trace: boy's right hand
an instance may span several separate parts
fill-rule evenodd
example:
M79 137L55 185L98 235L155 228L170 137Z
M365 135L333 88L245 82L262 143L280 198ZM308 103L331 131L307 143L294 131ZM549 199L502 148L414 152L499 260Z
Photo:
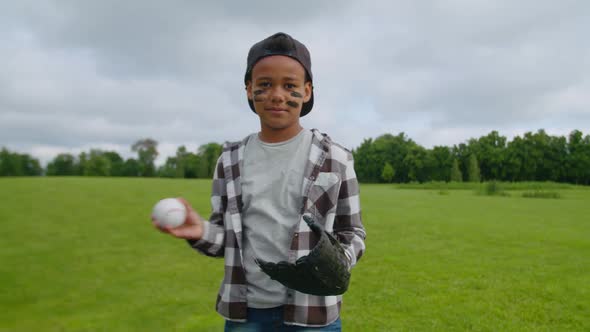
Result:
M203 232L203 220L199 215L190 205L184 198L178 197L177 199L182 202L185 206L187 211L187 217L184 223L178 227L172 228L161 226L152 218L152 222L155 228L164 233L166 233L178 238L190 240L198 240L202 238Z

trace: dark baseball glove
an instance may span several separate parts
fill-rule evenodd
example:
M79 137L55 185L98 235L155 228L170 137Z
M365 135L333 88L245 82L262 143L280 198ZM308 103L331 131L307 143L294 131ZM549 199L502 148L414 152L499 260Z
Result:
M307 256L300 257L294 264L283 261L276 263L268 262L258 259L255 260L262 270L272 278L287 287L303 293L321 296L338 295L342 294L347 290L350 278L349 261L345 254L344 250L336 238L322 229L313 219L307 216L303 216L304 221L306 222L314 234L320 238L316 245Z

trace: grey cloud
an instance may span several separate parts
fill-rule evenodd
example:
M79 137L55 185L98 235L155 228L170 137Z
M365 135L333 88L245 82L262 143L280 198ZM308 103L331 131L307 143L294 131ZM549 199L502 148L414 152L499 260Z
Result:
M295 2L255 1L246 2L146 1L36 1L0 2L0 54L0 143L20 147L39 145L74 148L98 143L126 146L138 138L152 136L164 144L200 144L212 141L235 140L258 129L257 119L246 104L242 81L247 50L253 43L277 31L286 31L307 44L312 54L316 100L315 110L303 120L304 125L321 129L352 149L364 138L403 131L422 144L457 143L492 129L510 132L552 127L561 132L590 126L590 100L586 97L590 72L590 44L585 41L590 3L583 1L472 1L454 0L431 2L383 1L312 1Z
M588 30L590 25L580 12L587 12L590 7L587 3L571 1L558 6L550 2L520 2L509 5L502 3L487 7L478 2L449 2L462 5L431 8L418 14L414 9L393 15L392 24L384 27L369 46L364 57L376 59L374 64L362 64L358 69L375 90L370 92L382 117L394 121L413 116L417 113L426 113L437 127L461 123L468 125L490 123L503 126L513 121L533 121L540 115L535 109L541 97L563 87L577 84L590 73L587 62L590 54L588 44L580 42L580 35L575 32Z
M196 75L211 74L214 64L225 65L233 63L236 59L234 49L247 50L252 43L258 40L264 27L279 25L290 26L302 25L330 10L337 14L337 7L333 8L330 1L313 1L313 10L308 10L299 2L282 2L279 7L272 1L229 2L173 1L166 2L146 1L110 1L66 1L37 6L32 3L28 6L20 6L19 13L27 18L26 25L38 38L43 45L49 47L87 50L95 59L99 69L103 74L116 77L139 77ZM238 53L240 62L244 62L242 53Z

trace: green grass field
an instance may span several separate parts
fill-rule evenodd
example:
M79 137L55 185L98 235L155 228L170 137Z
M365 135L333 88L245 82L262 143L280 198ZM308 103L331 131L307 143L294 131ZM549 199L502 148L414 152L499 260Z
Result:
M344 298L342 319L346 331L590 331L590 189L577 187L558 189L561 199L530 199L512 191L510 197L477 195L471 190L412 188L402 189L387 185L362 185L361 192L364 223L368 234L366 255L354 269L350 288ZM205 217L209 211L210 181L153 179L79 178L0 178L0 222L2 226L0 245L0 331L222 331L223 319L214 312L214 304L223 269L223 261L203 256L190 249L185 243L155 231L148 218L152 206L160 197L185 196Z

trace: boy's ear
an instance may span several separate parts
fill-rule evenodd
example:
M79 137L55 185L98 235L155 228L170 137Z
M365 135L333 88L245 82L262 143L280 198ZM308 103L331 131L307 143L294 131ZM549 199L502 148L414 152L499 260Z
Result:
M247 81L246 86L247 97L250 101L251 100L253 99L252 92L252 85L251 81Z
M312 93L312 85L311 81L308 81L304 83L304 96L303 100L305 103L309 101L311 99Z

